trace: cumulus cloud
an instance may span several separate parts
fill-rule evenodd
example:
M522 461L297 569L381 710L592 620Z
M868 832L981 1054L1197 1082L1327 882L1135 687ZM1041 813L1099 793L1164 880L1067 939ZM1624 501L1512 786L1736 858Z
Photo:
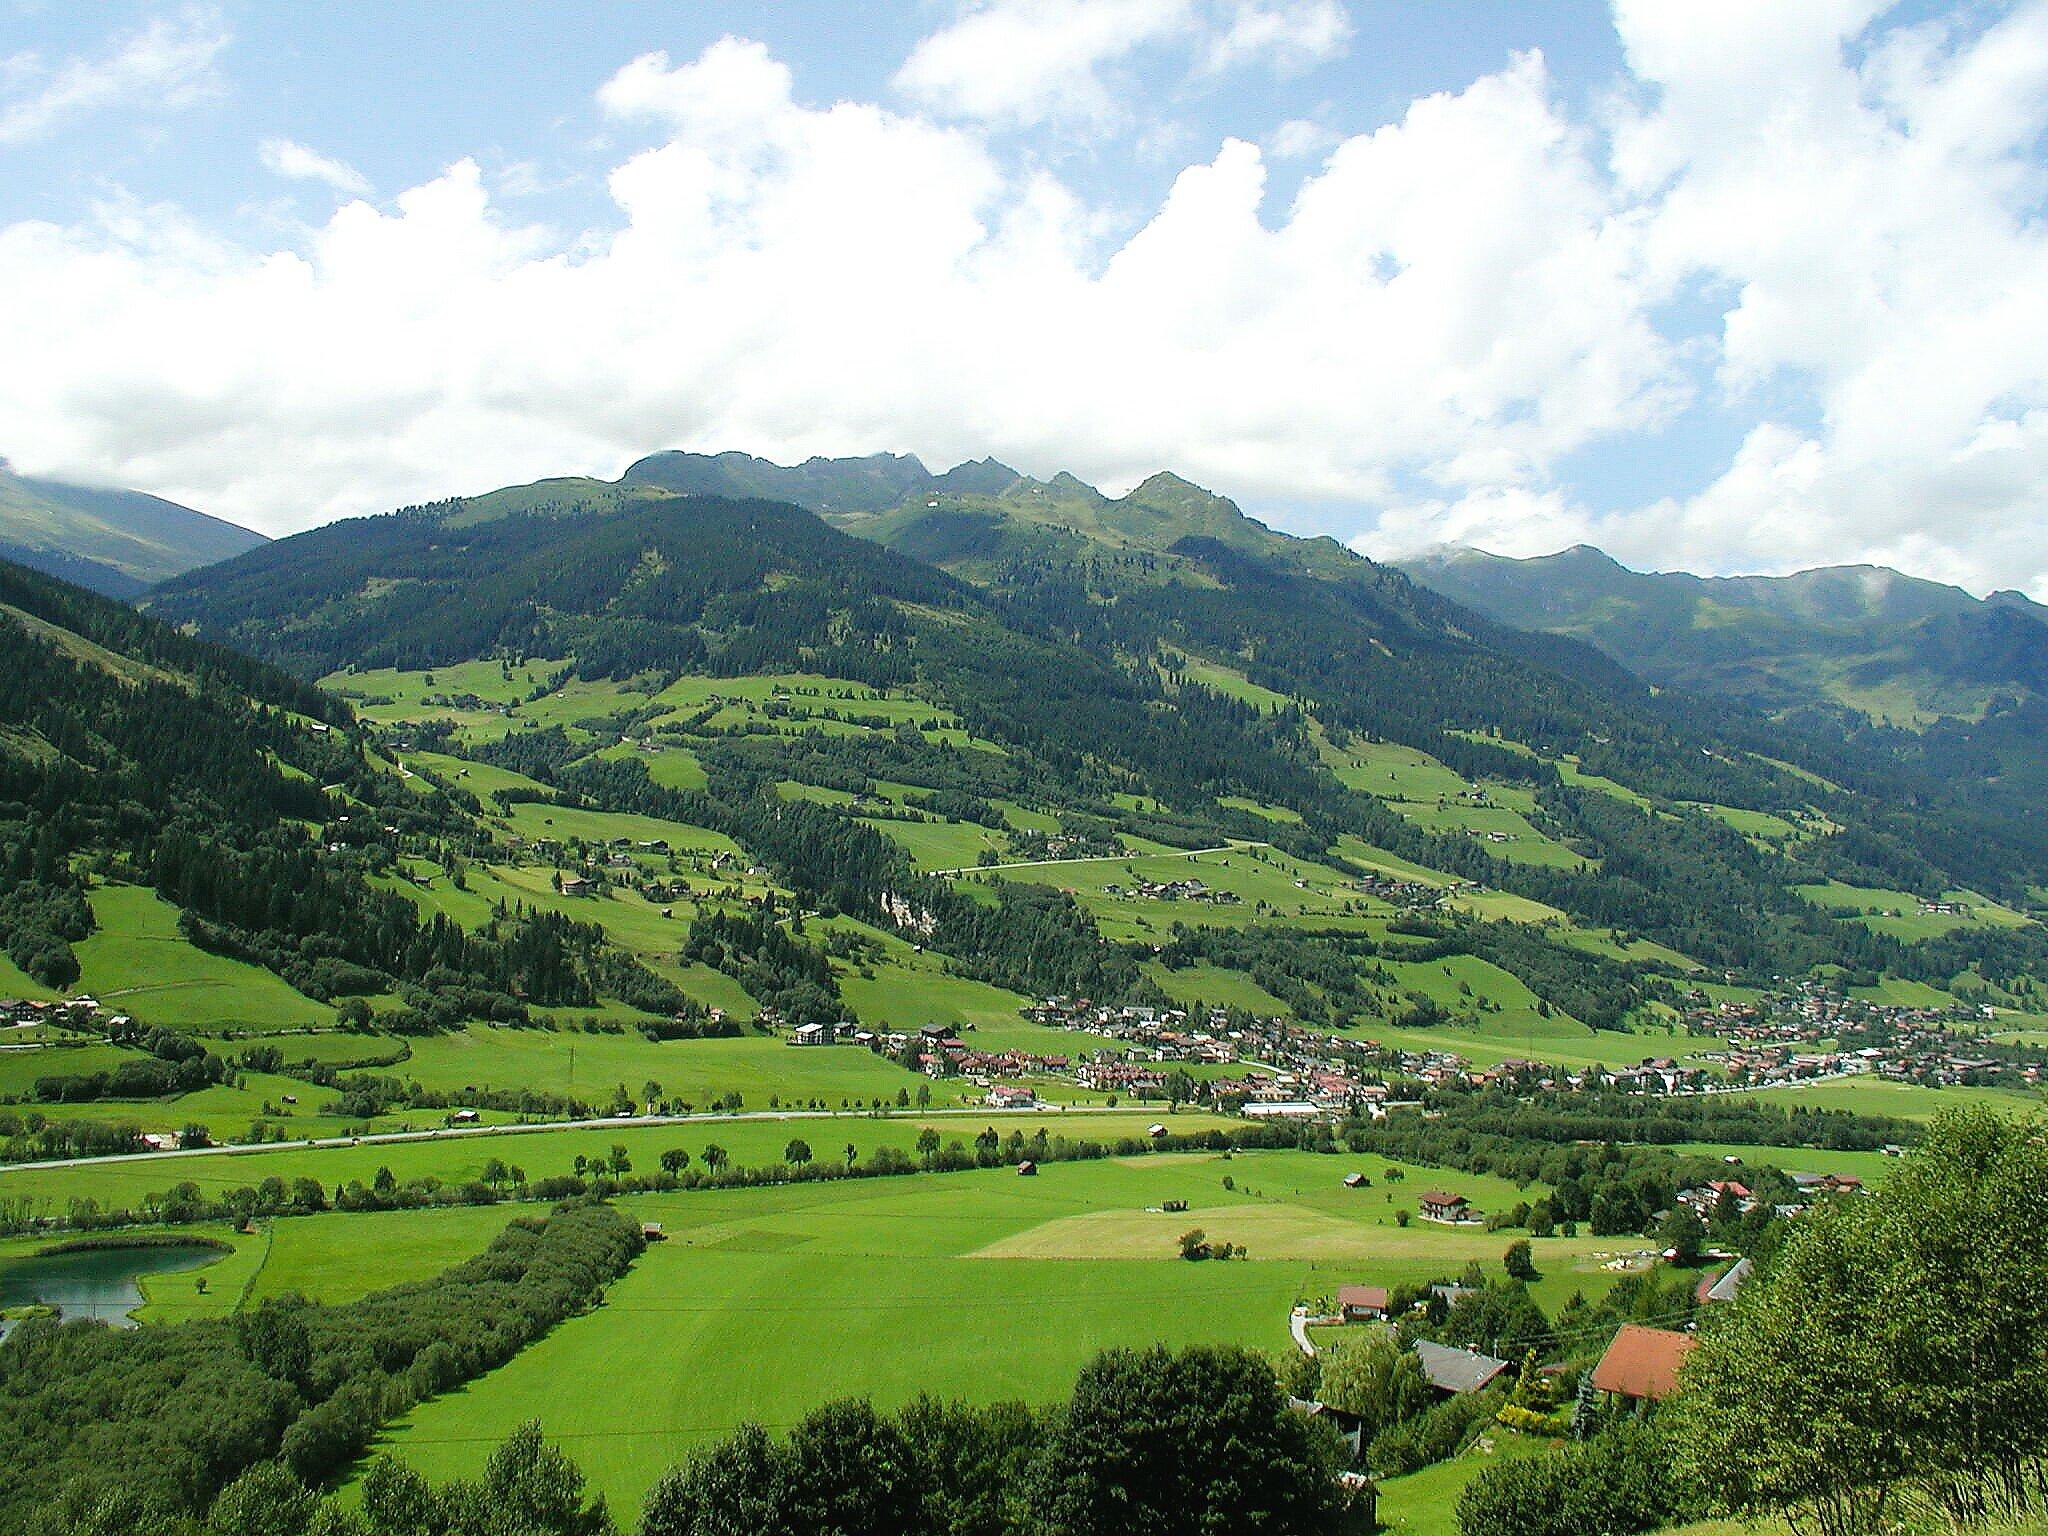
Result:
M1310 118L1293 118L1280 123L1267 138L1265 146L1269 154L1276 159L1286 160L1311 158L1325 154L1341 141L1341 135Z
M1230 0L1219 27L1204 46L1202 65L1207 71L1217 72L1252 62L1265 62L1282 71L1299 69L1337 57L1345 51L1353 31L1349 15L1339 0Z
M263 140L258 147L259 160L266 170L286 179L319 181L343 195L358 196L367 194L370 189L368 181L351 166L290 139L274 137Z
M75 56L51 68L33 55L15 55L2 73L9 96L0 106L0 147L45 137L67 121L114 107L162 111L184 108L219 93L221 85L215 62L230 40L220 16L210 8L194 7L173 16L159 17L118 38L97 56Z
M291 249L163 248L165 221L101 215L72 227L30 222L0 231L0 285L46 301L0 310L0 350L34 364L0 373L0 438L33 466L138 482L273 530L526 476L616 468L647 448L685 442L791 455L904 447L943 461L987 452L1128 482L1166 463L1244 495L1379 496L1405 468L1462 490L1523 469L1664 409L1664 346L1644 318L1628 230L1533 54L1339 149L1285 209L1269 206L1261 150L1234 140L1182 171L1153 217L1128 238L1058 178L1009 165L981 133L863 103L799 104L787 69L758 45L729 39L680 64L655 54L630 62L602 88L603 110L658 137L610 172L616 226L557 239L508 219L468 161L381 209L351 202Z
M1983 22L1968 14L1888 29L1872 0L1821 0L1794 8L1754 3L1706 11L1624 0L1616 17L1642 99L1618 128L1616 173L1646 199L1651 266L1665 285L1703 281L1732 293L1719 334L1719 384L1736 407L1791 390L1812 407L1792 420L1773 410L1751 428L1733 461L1708 489L1620 520L1618 543L1662 543L1686 560L1711 567L1763 563L1777 569L1850 556L1903 563L1980 586L2012 583L2048 591L2048 528L2041 492L2048 479L2048 236L2037 147L2048 126L2048 5L2027 2Z
M895 78L897 88L924 106L949 116L1022 127L1061 119L1102 122L1121 115L1115 86L1105 71L1145 45L1189 30L1197 19L1193 0L980 0L947 26L919 41Z
M1872 2L1677 7L1627 0L1615 12L1630 72L1599 125L1569 112L1538 53L1413 103L1377 131L1339 139L1301 120L1259 145L1200 143L1139 226L1010 147L1006 128L1037 113L1088 112L1131 50L1170 42L1190 73L1237 21L1321 7L1137 0L1060 53L1005 32L1057 5L993 0L935 34L906 96L946 111L804 100L788 66L759 43L726 38L690 59L651 53L624 64L597 95L613 133L641 143L608 167L608 215L566 233L524 224L466 159L380 208L357 200L272 248L233 242L168 210L110 198L84 219L0 227L0 290L38 297L0 310L0 445L26 469L138 484L274 531L547 473L606 473L653 447L743 448L779 457L902 448L941 463L992 452L1039 474L1063 467L1115 485L1168 465L1263 508L1317 508L1377 554L1450 538L1523 554L1585 539L1643 565L1776 569L1850 557L1887 560L1971 585L2048 588L2048 533L2034 497L2048 477L2048 249L2036 144L2048 123L2048 0L1982 18L1892 25ZM1596 515L1569 477L1577 456L1685 428L1695 410L1737 421L1742 444L1697 493ZM1023 63L972 101L945 93L975 73L950 34ZM1285 201L1267 188L1268 154L1316 160ZM1247 40L1240 63L1306 56ZM1713 322L1673 329L1673 308Z

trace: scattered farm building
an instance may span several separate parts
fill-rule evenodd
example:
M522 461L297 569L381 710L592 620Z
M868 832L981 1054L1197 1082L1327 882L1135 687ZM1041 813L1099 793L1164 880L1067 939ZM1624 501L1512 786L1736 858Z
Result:
M1448 1396L1478 1391L1490 1384L1510 1368L1506 1360L1422 1339L1415 1342L1414 1349L1425 1376L1434 1389Z
M1635 1402L1659 1402L1677 1391L1679 1369L1697 1341L1691 1335L1626 1323L1619 1331L1594 1369L1592 1383L1595 1389L1614 1398Z
M1390 1295L1386 1287L1362 1285L1348 1285L1339 1288L1338 1298L1340 1314L1346 1322L1386 1320L1390 1313Z

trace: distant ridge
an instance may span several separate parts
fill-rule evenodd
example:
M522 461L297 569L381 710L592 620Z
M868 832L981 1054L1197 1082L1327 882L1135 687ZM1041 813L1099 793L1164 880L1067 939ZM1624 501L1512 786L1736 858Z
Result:
M263 535L170 501L136 491L101 488L17 475L0 459L0 557L116 597L126 599L169 577L240 554L268 542Z
M1519 560L1451 545L1401 564L1416 580L1503 623L1587 640L1653 682L1727 694L1778 708L1827 700L1908 725L1946 716L1974 718L2005 701L2048 695L2048 608L2014 591L1979 598L1959 588L1871 564L1822 567L1784 576L1703 577L1682 572L1638 573L1591 546L1579 545L1551 555Z

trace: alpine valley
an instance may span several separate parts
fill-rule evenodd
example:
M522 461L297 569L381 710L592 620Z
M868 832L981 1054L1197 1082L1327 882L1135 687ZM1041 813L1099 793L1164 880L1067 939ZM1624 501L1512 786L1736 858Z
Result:
M140 1330L57 1328L32 1290L0 1290L22 1335L0 1350L0 1416L23 1431L0 1469L0 1530L65 1531L208 1517L289 1472L292 1499L356 1478L367 1516L447 1505L408 1529L463 1530L462 1501L532 1498L536 1465L624 1511L681 1509L722 1455L801 1458L844 1444L951 1446L923 1471L970 1520L845 1529L1054 1530L1086 1462L1089 1384L1143 1373L1176 1445L1205 1401L1243 1402L1241 1345L1288 1362L1254 1392L1346 1403L1344 1319L1414 1315L1413 1400L1343 1412L1381 1520L1421 1531L1563 1437L1618 1333L1685 1330L1735 1264L1766 1261L1803 1210L1880 1185L1914 1143L1968 1140L1941 1111L2035 1106L2048 1047L2044 611L1872 571L1726 581L1632 574L1590 550L1525 563L1452 553L1401 570L1273 529L1167 472L1120 497L996 464L659 453L615 480L551 479L258 541L157 502L147 559L76 493L0 478L1 535L40 558L0 564L0 1282L70 1244L138 1240L188 1254L134 1282ZM1336 1455L1276 1406L1271 1459ZM1620 1531L1698 1512L1661 1482ZM198 1379L218 1412L167 1410ZM1322 1506L1265 1528L1326 1530Z

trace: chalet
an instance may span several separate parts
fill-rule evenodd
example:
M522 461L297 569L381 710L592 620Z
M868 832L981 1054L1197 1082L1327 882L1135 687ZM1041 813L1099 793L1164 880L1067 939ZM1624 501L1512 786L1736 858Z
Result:
M1443 1222L1461 1222L1471 1219L1475 1213L1468 1199L1461 1195L1441 1190L1425 1191L1420 1199L1421 1214L1427 1219Z
M1354 1189L1370 1187L1370 1178L1362 1172L1353 1172L1344 1176L1342 1183L1345 1188Z
M1034 1107L1037 1102L1035 1092L1029 1087L998 1084L990 1089L986 1097L987 1107L999 1109L1026 1109Z
M1444 1345L1427 1340L1417 1340L1414 1349L1425 1376L1432 1388L1449 1397L1482 1390L1511 1368L1508 1361L1468 1350Z
M472 1108L465 1108L452 1111L448 1117L450 1123L464 1125L477 1123L480 1119L479 1112Z
M1338 1299L1340 1313L1345 1322L1374 1321L1385 1321L1390 1313L1390 1296L1386 1287L1348 1284L1339 1288Z
M824 1024L813 1022L798 1026L790 1035L790 1044L801 1046L813 1046L830 1044L832 1040L832 1033Z
M1680 1366L1697 1342L1691 1335L1632 1324L1623 1325L1592 1372L1592 1387L1612 1398L1636 1403L1662 1401L1677 1391Z
M642 1222L641 1227L641 1234L644 1242L650 1243L659 1242L665 1240L665 1233L661 1224L657 1222Z
M561 883L561 892L564 896L575 897L587 897L595 895L598 883L595 879L578 875L564 877Z

